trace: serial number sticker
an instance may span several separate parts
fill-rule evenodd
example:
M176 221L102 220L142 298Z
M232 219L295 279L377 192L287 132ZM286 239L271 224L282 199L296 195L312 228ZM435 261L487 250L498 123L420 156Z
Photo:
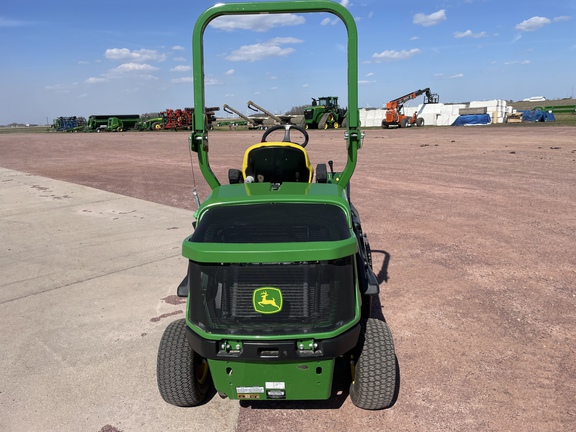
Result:
M271 389L266 391L267 400L268 399L286 399L286 395L285 390L277 389Z
M285 382L266 382L265 385L266 389L285 389Z
M241 394L258 393L264 393L264 388L260 386L253 386L251 387L237 387L236 390L237 394Z

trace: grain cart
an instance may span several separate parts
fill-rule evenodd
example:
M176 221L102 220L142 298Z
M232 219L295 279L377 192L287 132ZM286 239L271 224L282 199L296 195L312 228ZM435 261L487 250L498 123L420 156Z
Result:
M138 114L132 117L124 116L120 118L115 116L108 118L106 130L113 132L120 132L131 129L134 129L136 124L141 120Z
M109 130L117 130L120 125L120 122L127 121L131 125L130 129L140 116L137 114L129 114L127 115L93 115L89 116L86 126L83 130L89 132L94 131L99 132ZM109 119L114 118L110 124L109 127Z
M362 142L358 111L357 31L354 19L345 7L332 0L219 4L205 11L198 19L193 34L194 115L190 149L198 154L199 167L212 192L196 212L195 232L183 241L182 252L188 263L187 275L177 289L178 296L187 298L186 317L168 324L159 345L157 361L157 381L160 393L166 402L179 406L194 406L204 403L213 385L220 396L240 400L324 400L330 398L336 361L351 365L351 376L346 372L352 402L363 409L381 409L393 405L397 392L397 366L392 335L386 322L370 316L372 298L379 293L378 281L372 269L370 248L357 211L350 201L350 183ZM348 33L348 98L350 106L347 131L345 135L346 165L342 171L334 171L333 163L320 163L314 170L306 150L310 136L302 126L277 124L264 132L261 141L247 148L242 161L228 171L228 184L221 184L209 165L209 133L204 118L203 32L212 19L225 15L299 13L329 12L345 22ZM270 140L272 134L281 135L281 140Z
M338 103L338 97L332 96L327 96L325 97L313 98L311 106L305 108L304 113L305 129L313 128L324 129L332 128L336 129L341 126L346 127L346 109L340 107Z

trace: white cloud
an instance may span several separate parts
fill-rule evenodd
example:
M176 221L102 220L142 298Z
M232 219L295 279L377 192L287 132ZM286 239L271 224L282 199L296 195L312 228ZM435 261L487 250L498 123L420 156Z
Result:
M172 50L184 50L185 48L181 46L177 45L176 45L172 47Z
M531 18L520 23L515 26L515 29L521 31L534 31L543 27L551 23L551 20L545 17L535 16Z
M192 66L188 65L179 65L169 70L172 72L186 72L192 70Z
M462 73L458 74L457 74L450 76L450 79L456 79L463 78L464 76L464 74L460 74Z
M322 20L320 24L323 26L329 25L329 24L333 23L334 20L330 18L327 17Z
M235 70L233 69L229 69L231 70L228 70L225 74L229 76L234 74L235 72Z
M520 64L524 65L526 64L530 64L530 61L528 60L524 60L522 61L512 61L504 62L504 65L511 65Z
M57 84L53 85L47 85L44 87L46 90L60 92L65 93L69 93L71 90L72 86L64 84Z
M260 32L266 32L273 28L300 25L305 23L305 18L301 16L293 14L259 14L255 15L222 16L213 20L209 25L214 28L226 31L243 30L250 30Z
M420 25L425 27L432 26L436 25L443 21L447 19L445 10L442 9L429 15L426 15L422 13L415 14L413 18L413 24Z
M0 17L0 27L20 27L29 25L30 23L25 21L9 19L8 18Z
M171 82L176 83L186 83L193 82L193 78L191 77L183 77L181 78L176 78L171 80Z
M110 71L110 72L115 73L113 72L123 73L138 72L147 71L145 72L158 70L158 68L148 64L132 63L125 63Z
M372 56L376 62L392 61L401 60L407 60L411 58L416 55L422 52L418 49L412 49L408 51L406 50L399 51L393 50L386 50L380 53L374 53Z
M342 6L347 7L349 6L349 0L341 0L340 3Z
M105 50L105 57L112 60L130 60L136 62L143 62L150 61L161 62L166 60L166 54L161 53L156 50L151 50L143 49L132 51L126 48L114 48Z
M135 76L139 79L148 80L154 80L159 79L150 73L151 72L158 70L158 68L151 65L131 62L122 64L115 68L110 70L99 77L91 77L84 81L85 83L92 84L96 84L110 81L112 79L118 79L125 76Z
M281 57L289 55L296 51L294 48L283 48L279 45L300 43L304 41L291 37L286 37L282 38L278 37L265 42L252 45L245 45L234 51L226 57L227 60L234 61L245 61L252 62L262 60L269 57Z
M555 22L562 22L571 20L573 18L570 16L561 16L557 17L554 17L553 20Z
M486 32L474 33L470 30L466 30L465 32L455 32L454 35L455 38L463 38L467 37L476 38L481 38L486 37Z
M204 82L205 86L210 86L221 85L222 83L221 81L215 78L209 77L205 77Z
M236 50L225 58L231 61L242 61L255 62L270 57L280 57L292 54L296 50L293 48L282 48L278 46L272 46L264 44L251 45L243 46Z
M286 44L294 44L301 43L304 41L303 40L292 37L276 37L267 42L267 44L273 45Z
M89 84L95 84L105 82L109 81L108 80L108 79L103 77L89 77L85 82Z

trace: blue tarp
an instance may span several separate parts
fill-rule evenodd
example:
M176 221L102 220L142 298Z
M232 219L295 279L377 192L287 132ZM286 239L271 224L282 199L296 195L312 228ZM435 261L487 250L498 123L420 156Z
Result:
M528 111L522 111L522 122L544 122L555 121L555 115L551 112L539 110L532 110Z
M476 125L485 125L491 123L491 119L489 114L471 114L469 115L462 115L458 116L452 125L453 126Z

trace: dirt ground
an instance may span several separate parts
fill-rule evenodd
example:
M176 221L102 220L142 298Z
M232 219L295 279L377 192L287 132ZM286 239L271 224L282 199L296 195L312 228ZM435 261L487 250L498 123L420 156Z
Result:
M497 127L428 128L401 130L368 130L352 182L352 196L373 249L374 268L381 284L380 307L394 335L401 376L400 395L392 409L374 412L355 409L345 390L328 402L242 405L236 431L308 430L341 432L353 430L400 431L576 431L576 328L576 127L512 126ZM0 166L182 208L194 210L193 177L201 200L209 193L195 159L191 166L187 133L126 133L0 135ZM225 183L228 168L241 168L243 150L260 140L260 132L212 132L210 158L215 174ZM336 169L344 167L345 143L342 130L310 131L309 154L313 165L333 159Z

